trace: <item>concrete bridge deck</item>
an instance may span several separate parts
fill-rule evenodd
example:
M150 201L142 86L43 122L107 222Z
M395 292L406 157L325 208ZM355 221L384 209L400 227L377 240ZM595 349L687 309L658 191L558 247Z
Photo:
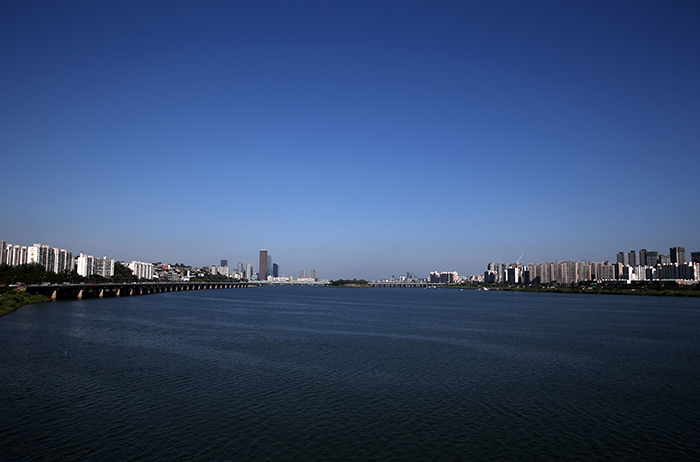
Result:
M26 292L33 295L39 294L44 295L53 300L61 300L91 298L116 297L140 295L179 291L256 287L260 284L254 282L134 282L130 283L90 283L68 284L36 285L26 285Z

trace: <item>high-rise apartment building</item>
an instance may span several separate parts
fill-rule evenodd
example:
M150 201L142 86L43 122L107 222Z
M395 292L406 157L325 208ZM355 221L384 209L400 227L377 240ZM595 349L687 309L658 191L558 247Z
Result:
M252 278L254 269L250 262L246 262L245 271L245 277L247 280L251 280Z
M577 276L577 281L587 281L591 280L591 268L589 264L585 260L577 262L577 266L576 270Z
M94 258L94 273L106 278L111 278L114 274L114 260L106 257L100 258Z
M691 261L695 263L700 263L700 252L691 252Z
M141 262L137 261L133 261L127 265L137 279L146 279L148 280L153 279L154 267L152 263Z
M277 263L273 263L272 268L272 276L276 278L279 277L279 268Z
M633 267L637 266L640 264L637 252L633 250L631 250L628 254L629 265Z
M648 251L647 249L646 253L645 264L647 266L654 266L658 263L659 255L658 251Z
M59 249L55 248L47 248L47 258L46 262L45 267L47 271L52 271L58 273Z
M305 279L306 277L306 271L307 270L303 269L301 270L300 271L300 279Z
M40 245L35 245L33 246L28 246L27 249L27 258L26 263L40 263Z
M268 251L264 249L260 250L259 259L259 275L258 280L266 280L268 275Z
M670 247L670 257L671 263L682 264L686 263L686 258L685 247Z
M222 275L226 277L230 277L230 270L228 266L221 266L213 265L211 268L211 273L214 275Z
M90 255L86 255L81 251L78 257L77 256L76 263L77 267L76 270L79 275L85 277L89 277L93 274L94 270L94 257Z
M220 266L224 267L228 267L228 260L224 259L223 258L220 262Z
M313 279L317 278L316 277L316 273L315 269L311 269L309 273L309 277Z
M428 279L430 283L455 283L459 277L457 271L451 272L444 272L446 271L441 272L434 271L429 274ZM507 270L520 270L520 268L510 268Z
M6 264L10 266L16 266L29 263L36 263L41 265L48 272L60 273L65 271L69 272L73 270L74 264L74 259L71 252L68 252L64 249L52 248L48 245L35 244L32 246L12 245L0 240L0 264Z
M621 265L626 265L626 254L623 252L619 252L617 255L617 262L623 264Z
M641 249L639 252L639 264L640 266L644 266L647 264L646 261L646 256L647 250L645 249Z
M106 257L100 258L96 258L90 255L86 255L81 252L79 256L76 260L77 268L77 272L80 276L89 277L94 274L99 275L103 277L108 278L114 275L114 268L115 264L114 260Z

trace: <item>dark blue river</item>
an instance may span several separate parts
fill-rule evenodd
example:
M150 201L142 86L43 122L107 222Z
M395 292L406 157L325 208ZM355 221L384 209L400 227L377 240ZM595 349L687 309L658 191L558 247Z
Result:
M261 461L365 460L376 461L615 460L700 461L700 299L517 293L424 289L341 289L298 287L272 287L168 293L124 298L55 302L26 306L0 319L0 454L2 460L196 461L211 460Z

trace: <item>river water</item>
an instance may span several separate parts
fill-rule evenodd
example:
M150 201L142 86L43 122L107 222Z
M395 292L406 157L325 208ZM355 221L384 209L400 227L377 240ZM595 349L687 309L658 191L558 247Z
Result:
M213 460L373 460L377 461L446 460L700 460L700 299L395 288L339 289L305 287L268 287L167 293L135 297L54 302L26 306L0 320L0 456L4 460L173 460L190 461Z

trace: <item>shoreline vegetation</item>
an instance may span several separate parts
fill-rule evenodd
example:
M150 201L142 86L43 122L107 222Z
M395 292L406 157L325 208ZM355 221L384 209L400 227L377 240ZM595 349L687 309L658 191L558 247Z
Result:
M602 284L592 283L588 285L573 284L569 285L533 285L497 284L454 284L443 286L444 288L477 290L530 292L547 293L588 294L630 295L665 296L692 297L700 297L700 284L686 285L680 285L674 281L663 281L661 282L628 284Z
M361 279L356 279L348 280L340 279L338 280L334 280L324 286L327 287L333 287L354 288L371 288L367 280Z
M4 286L0 292L0 317L11 313L23 306L29 304L50 301L48 297L41 295L31 295L22 290L17 290L14 288L5 288Z

